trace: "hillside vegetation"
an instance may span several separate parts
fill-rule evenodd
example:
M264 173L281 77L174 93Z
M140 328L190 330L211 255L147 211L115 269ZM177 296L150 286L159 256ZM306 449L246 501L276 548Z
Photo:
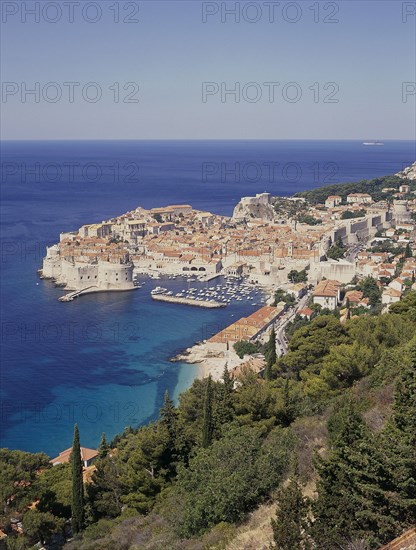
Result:
M416 523L416 291L390 308L390 313L351 319L342 324L334 315L319 315L296 330L290 340L288 353L274 363L266 381L249 372L243 374L236 389L226 370L223 382L198 380L182 395L176 408L167 394L158 421L136 429L129 428L109 445L102 444L96 470L85 490L83 531L64 546L68 550L124 550L254 548L250 529L262 529L261 548L271 547L286 550L357 548L376 549ZM25 534L8 533L7 548L27 548L39 539L47 540L63 532L71 515L71 466L50 467L45 456L4 450L0 454L2 484L3 526L11 516L22 516ZM30 511L27 506L36 500L37 506ZM267 519L272 508L273 522Z
M336 184L328 185L297 193L293 196L305 198L310 204L323 204L328 196L333 195L340 195L345 202L346 197L351 193L369 193L375 201L385 200L391 197L395 191L385 193L381 192L383 188L393 188L397 191L400 185L405 183L410 185L412 190L416 190L416 181L408 180L394 175L390 175L369 180L362 180L358 182Z

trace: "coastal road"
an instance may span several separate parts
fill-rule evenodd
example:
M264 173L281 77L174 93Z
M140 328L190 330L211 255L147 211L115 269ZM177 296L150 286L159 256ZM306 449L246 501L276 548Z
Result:
M304 308L310 296L310 293L306 293L299 301L294 308L288 311L282 319L275 325L276 337L276 353L278 357L286 354L288 349L287 342L285 336L285 329L287 325L294 317L298 311Z

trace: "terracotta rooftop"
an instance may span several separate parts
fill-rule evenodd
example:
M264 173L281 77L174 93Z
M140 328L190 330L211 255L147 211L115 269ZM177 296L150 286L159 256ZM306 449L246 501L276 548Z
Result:
M361 301L363 297L363 292L355 290L351 290L353 291L348 291L345 295L345 300L349 299L350 303L357 303Z
M301 316L306 316L310 317L314 312L313 310L307 307L304 308L297 312Z
M65 450L60 453L57 457L50 460L50 463L54 464L58 464L68 463L70 460L70 456L72 451L72 447ZM94 449L84 448L86 447L81 447L81 457L83 461L87 461L98 456L98 451Z
M258 374L265 369L265 359L258 357L253 357L237 366L232 370L231 370L230 374L232 378L236 378L248 371L255 372L253 373Z
M224 329L210 338L208 341L212 343L225 343L229 341L233 341L248 340L253 337L264 327L272 322L281 312L283 308L281 307L263 306L248 317L244 317Z
M321 280L318 284L313 294L316 296L337 297L338 295L339 288L342 284L338 281L332 280Z
M407 531L400 536L378 550L416 550L416 527L414 527Z

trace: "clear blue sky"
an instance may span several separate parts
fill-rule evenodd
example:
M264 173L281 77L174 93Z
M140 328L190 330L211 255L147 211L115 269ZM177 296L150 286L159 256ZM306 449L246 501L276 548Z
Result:
M95 24L84 21L80 12L85 0L74 6L74 23L69 22L68 7L58 16L52 5L37 23L29 13L25 23L22 3L2 1L1 75L3 84L1 139L415 139L415 95L409 95L406 104L402 100L402 82L415 82L415 16L411 14L415 4L392 0L318 2L303 0L293 3L282 1L275 8L275 21L271 22L269 7L260 1L248 8L245 2L203 2L198 0L126 2L119 0L120 19L126 18L138 3L138 23L114 23L114 1L99 1L102 12ZM255 81L256 85L241 90L239 103L231 96L221 97L220 91L202 100L202 82L223 83L228 87ZM90 103L82 98L81 89L91 80L99 85L103 96L97 103ZM48 82L58 82L63 95L55 104L44 100L42 90ZM123 103L128 91L121 89L126 82L139 83L138 103ZM31 95L22 103L23 85L32 89L38 81L42 93L37 103ZM224 6L236 6L240 14L240 23L231 15L221 24ZM280 82L273 101L269 102L269 89L263 82ZM69 90L63 82L80 82L75 89L73 103L68 102ZM120 83L120 103L114 101L114 92L108 88L115 82ZM301 100L292 103L284 99L283 93L292 98L301 91ZM337 104L322 101L333 90ZM202 20L203 9L219 11ZM247 101L260 91L262 97L256 102ZM322 89L327 82L337 83L338 91L333 87ZM45 92L52 98L56 90L49 86ZM93 5L86 16L93 18L96 12ZM408 10L407 22L403 22L402 9ZM336 23L323 23L325 18L340 20ZM27 8L36 3L27 1Z

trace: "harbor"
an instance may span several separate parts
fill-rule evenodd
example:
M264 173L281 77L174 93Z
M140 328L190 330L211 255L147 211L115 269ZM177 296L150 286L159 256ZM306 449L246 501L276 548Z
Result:
M206 281L203 287L198 279L187 279L187 287L180 289L180 292L159 286L152 289L150 293L152 298L167 302L211 308L217 308L226 306L236 302L243 302L254 307L264 305L267 299L258 285L252 285L242 278L231 278L221 278L217 285L209 286ZM191 286L193 282L196 286Z

